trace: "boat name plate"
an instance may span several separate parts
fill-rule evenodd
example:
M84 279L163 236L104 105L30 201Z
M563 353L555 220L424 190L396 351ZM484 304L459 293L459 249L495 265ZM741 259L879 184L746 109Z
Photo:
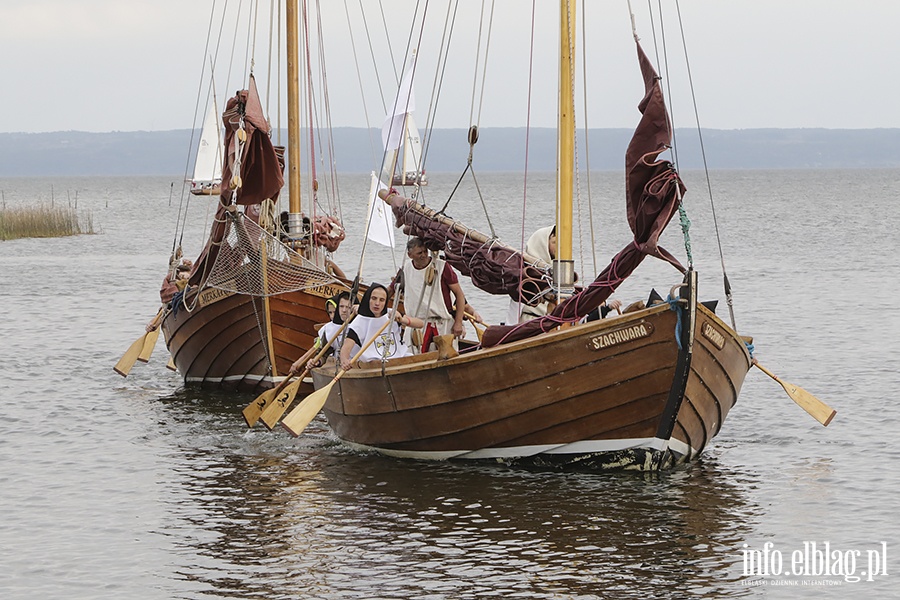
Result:
M201 307L207 306L225 298L232 296L235 292L210 287L201 291L198 297L198 305Z
M348 292L347 287L338 285L326 284L305 289L306 293L323 298L331 298L343 292Z
M587 345L589 350L600 350L634 340L650 336L653 332L653 325L645 321L641 321L594 336L589 340Z
M724 347L726 337L708 322L704 322L701 331L703 335L707 339L721 351Z

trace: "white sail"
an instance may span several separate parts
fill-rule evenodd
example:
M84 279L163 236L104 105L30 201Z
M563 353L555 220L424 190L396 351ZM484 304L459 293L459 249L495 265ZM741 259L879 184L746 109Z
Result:
M412 113L407 114L403 151L403 158L401 176L403 184L410 183L416 183L420 180L424 185L424 176L421 172L420 168L422 157L422 151L420 135Z
M221 119L214 100L213 100L206 115L197 153L192 181L192 193L206 193L205 190L210 190L210 193L219 193L211 190L219 184L221 180L222 164L224 149L222 138L222 130Z

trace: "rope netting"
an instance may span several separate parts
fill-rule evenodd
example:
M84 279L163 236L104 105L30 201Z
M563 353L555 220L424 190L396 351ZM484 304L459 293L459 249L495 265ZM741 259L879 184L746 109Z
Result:
M238 215L227 218L226 231L219 246L215 262L206 281L206 286L237 293L261 297L313 288L329 284L344 285L339 281L270 234L250 219Z

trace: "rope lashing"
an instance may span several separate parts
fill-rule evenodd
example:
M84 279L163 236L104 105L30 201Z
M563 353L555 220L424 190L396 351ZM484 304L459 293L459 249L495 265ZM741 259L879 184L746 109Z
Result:
M683 204L679 203L679 219L684 239L684 243L689 269L693 268L692 250L689 230L690 230L691 223L684 208Z
M676 341L680 350L683 350L682 339L682 311L679 305L680 298L674 298L670 293L666 299L670 310L676 311L677 318L675 332Z

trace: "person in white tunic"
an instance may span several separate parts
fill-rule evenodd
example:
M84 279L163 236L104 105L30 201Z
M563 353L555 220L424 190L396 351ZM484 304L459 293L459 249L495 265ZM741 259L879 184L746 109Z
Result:
M359 312L347 328L347 336L341 347L340 356L341 368L346 371L353 367L351 361L360 347L365 346L385 323L389 316L387 309L388 290L381 284L373 283L365 293L360 303ZM358 360L362 361L385 360L406 356L410 354L409 348L403 343L401 325L420 329L425 323L420 319L402 314L396 310L394 317L396 322L387 327L366 349Z
M407 243L407 253L409 261L405 262L397 277L403 282L404 307L408 315L421 319L426 323L425 339L430 339L440 335L453 334L455 338L462 338L465 332L464 323L466 308L466 298L455 272L452 267L439 257L430 253L421 238L413 237Z

